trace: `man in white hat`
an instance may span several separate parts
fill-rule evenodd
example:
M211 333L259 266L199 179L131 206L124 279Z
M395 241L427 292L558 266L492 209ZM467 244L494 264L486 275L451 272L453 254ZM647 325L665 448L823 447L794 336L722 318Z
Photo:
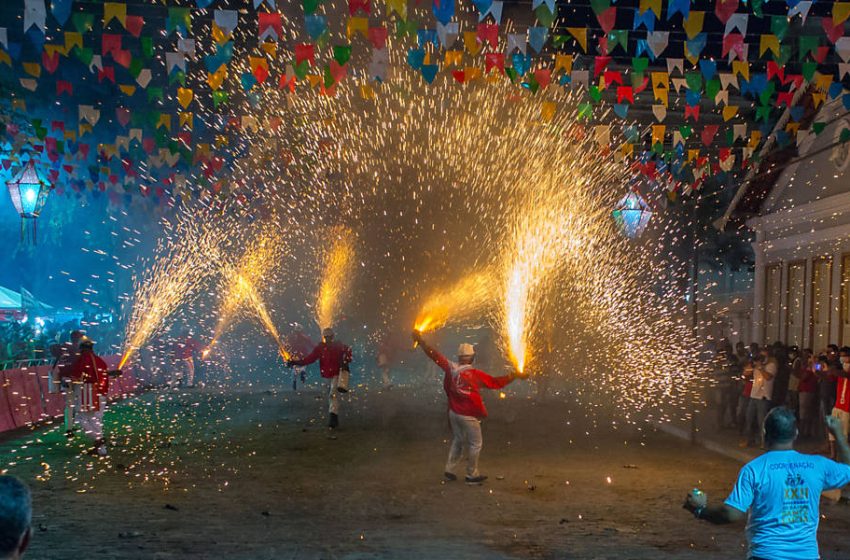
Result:
M454 471L459 462L466 456L467 464L465 482L471 485L480 485L488 478L480 474L478 467L478 459L483 443L480 421L488 415L479 388L500 389L521 375L514 373L499 377L494 377L472 366L475 356L474 346L467 343L460 344L458 351L458 363L451 362L437 350L425 342L419 331L413 331L413 339L444 372L444 389L448 398L448 414L453 437L444 474L446 481L453 481L457 479Z

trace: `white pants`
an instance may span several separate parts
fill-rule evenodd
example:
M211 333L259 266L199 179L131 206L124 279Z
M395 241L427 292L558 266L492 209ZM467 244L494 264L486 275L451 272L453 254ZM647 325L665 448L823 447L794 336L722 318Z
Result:
M78 413L79 408L81 384L71 382L68 386L63 389L65 402L64 416L65 430L68 431L74 428L75 419Z
M450 410L449 419L453 437L445 470L447 472L452 473L460 461L465 457L467 462L466 476L473 477L479 476L478 461L483 444L481 421L476 417L460 415Z
M328 411L332 414L339 414L339 393L337 389L339 381L339 376L337 375L328 380L327 387L328 385L328 396L329 402Z
M847 412L838 408L833 408L831 415L832 416L838 419L841 423L845 440L846 441L850 432L850 413ZM829 436L829 441L835 441L835 437L830 431Z
M194 374L195 374L193 358L189 357L190 358L177 359L175 366L175 374L172 383L176 384L182 376L183 383L190 386L194 385Z
M77 415L77 419L85 435L94 440L99 440L103 438L103 416L106 404L106 400L103 396L99 396L99 400L100 410L80 412Z

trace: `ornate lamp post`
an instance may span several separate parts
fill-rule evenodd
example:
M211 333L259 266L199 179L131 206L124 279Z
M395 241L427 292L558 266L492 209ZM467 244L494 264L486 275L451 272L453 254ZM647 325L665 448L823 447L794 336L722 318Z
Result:
M47 199L49 192L52 188L46 181L42 180L36 169L34 159L29 159L17 175L11 180L6 183L13 205L21 217L21 237L22 243L28 236L30 231L33 244L36 244L37 219Z

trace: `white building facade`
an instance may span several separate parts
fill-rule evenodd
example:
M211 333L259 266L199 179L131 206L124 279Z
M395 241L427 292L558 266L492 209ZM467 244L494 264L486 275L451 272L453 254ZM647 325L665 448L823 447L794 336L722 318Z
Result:
M746 222L755 232L755 269L751 341L762 343L782 342L820 351L828 344L850 345L850 214L850 142L839 142L844 130L850 130L850 116L840 103L830 103L819 111L815 121L828 123L819 135L803 130L798 136L799 159L784 168L761 209L761 215Z

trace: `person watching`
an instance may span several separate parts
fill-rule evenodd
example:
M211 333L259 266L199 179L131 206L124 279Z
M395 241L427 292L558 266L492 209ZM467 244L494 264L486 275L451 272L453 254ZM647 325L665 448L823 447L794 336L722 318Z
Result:
M32 507L30 491L20 480L12 476L0 476L0 560L17 560L22 558L29 544L31 536L31 527Z
M707 494L696 489L687 496L683 507L692 512L695 517L716 524L734 523L747 518L748 560L816 560L820 559L817 541L820 496L823 491L840 488L850 482L850 447L845 439L835 438L839 462L817 455L801 454L793 449L798 433L795 415L785 407L778 407L769 412L762 426L767 452L746 464L740 471L734 488L722 505L709 505ZM837 436L842 430L840 420L828 415L825 419L828 430Z

